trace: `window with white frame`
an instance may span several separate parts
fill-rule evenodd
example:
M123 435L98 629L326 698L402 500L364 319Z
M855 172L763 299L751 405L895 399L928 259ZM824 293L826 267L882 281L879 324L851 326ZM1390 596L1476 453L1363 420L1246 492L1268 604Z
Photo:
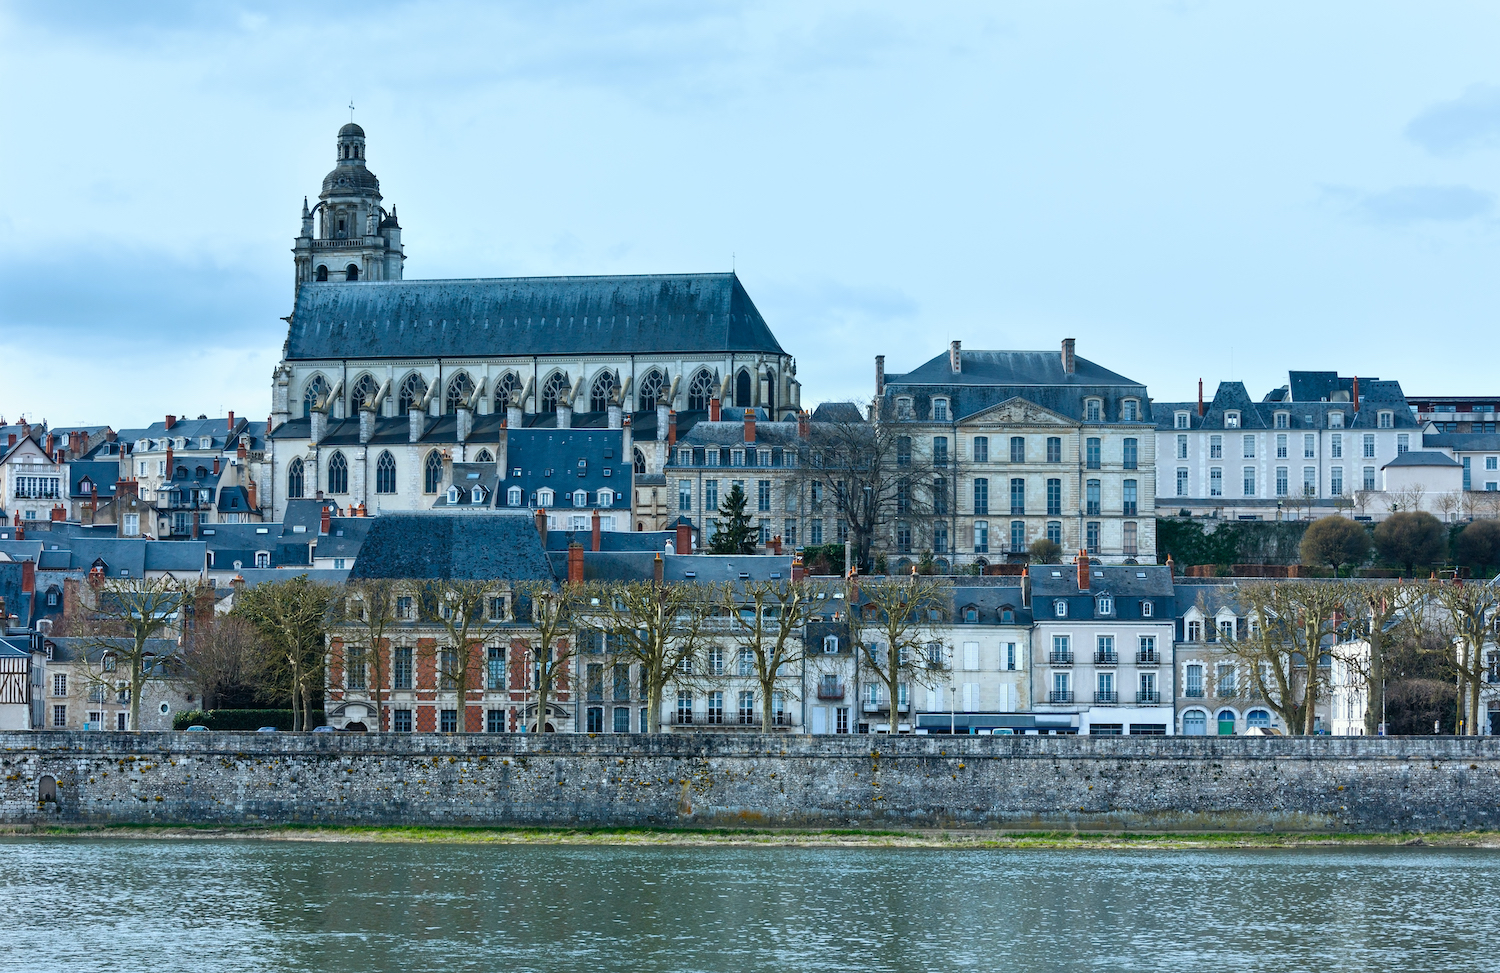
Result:
M1330 457L1335 459L1342 458L1343 454L1343 438L1341 433L1334 433L1330 435Z
M932 401L932 415L933 421L942 422L948 422L948 400L944 398L934 398Z
M1242 458L1248 459L1255 458L1256 454L1256 446L1255 437L1252 433L1242 436Z
M1176 436L1176 459L1183 460L1188 458L1188 436L1180 434Z
M554 505L555 501L555 492L550 488L542 488L537 491L537 504L544 507L550 507Z
M1376 457L1376 439L1375 434L1364 434L1362 438L1362 454L1363 458L1372 459Z
M1238 411L1231 411L1225 413L1225 426L1230 429L1239 428L1241 415Z
M1285 429L1289 428L1289 413L1285 412L1277 412L1274 416L1274 428L1279 429Z
M522 505L523 499L523 490L518 486L510 486L507 491L507 502L509 506L518 507Z
M1387 429L1393 427L1393 413L1389 411L1380 411L1378 414L1378 428Z
M1344 428L1344 413L1340 411L1331 411L1328 416L1328 420L1329 428Z
M1252 466L1243 466L1242 488L1243 496L1248 497L1254 497L1256 494L1256 468Z
M1186 429L1190 428L1190 420L1189 413L1185 412L1176 412L1174 418L1174 428L1179 429Z
M1316 457L1316 438L1314 434L1309 433L1304 435L1303 442L1303 458L1310 459Z
M1085 421L1091 423L1098 423L1102 421L1103 408L1101 399L1087 399L1085 406Z
M1122 421L1129 422L1137 421L1139 413L1139 406L1136 400L1132 399L1127 399L1122 404L1121 417Z
M1410 438L1408 433L1401 433L1397 435L1397 454L1399 455L1409 451L1410 445Z

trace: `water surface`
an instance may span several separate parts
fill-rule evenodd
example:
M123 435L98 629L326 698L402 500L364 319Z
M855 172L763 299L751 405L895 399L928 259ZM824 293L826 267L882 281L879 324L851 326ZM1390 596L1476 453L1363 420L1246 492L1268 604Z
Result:
M1429 849L1357 849L1277 851L966 851L809 848L491 846L188 840L0 839L5 928L0 934L0 970L311 971L733 971L1162 970L1436 970L1496 968L1500 923L1494 886L1500 875L1500 852Z

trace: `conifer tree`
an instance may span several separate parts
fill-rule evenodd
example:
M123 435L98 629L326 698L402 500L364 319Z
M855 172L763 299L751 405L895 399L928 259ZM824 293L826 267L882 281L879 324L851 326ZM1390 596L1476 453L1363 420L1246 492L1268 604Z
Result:
M755 554L759 534L746 512L747 498L741 486L735 484L724 498L719 511L720 516L715 519L715 533L711 541L710 554Z

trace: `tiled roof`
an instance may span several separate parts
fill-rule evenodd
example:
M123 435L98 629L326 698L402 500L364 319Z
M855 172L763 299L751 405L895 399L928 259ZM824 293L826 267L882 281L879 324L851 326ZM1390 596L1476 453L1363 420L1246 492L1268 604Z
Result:
M372 525L350 576L357 578L480 579L522 580L553 577L552 570L530 514L455 515L435 514L387 514L371 519Z
M1421 450L1400 453L1389 462L1383 465L1382 469L1392 467L1440 467L1455 468L1463 466L1460 462L1440 452Z

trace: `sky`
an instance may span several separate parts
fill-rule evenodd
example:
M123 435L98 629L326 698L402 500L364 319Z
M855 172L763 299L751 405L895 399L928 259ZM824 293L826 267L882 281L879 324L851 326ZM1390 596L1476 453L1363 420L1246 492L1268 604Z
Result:
M1185 400L1223 380L1242 380L1257 399L1297 368L1399 379L1409 395L1494 394L1500 171L1500 5L1484 2L1031 2L947 3L685 2L360 3L331 8L304 3L0 1L0 416L132 428L169 414L265 416L293 295L292 247L304 195L315 199L352 101L386 200L400 210L408 278L735 271L797 365L806 403L871 396L876 353L898 374L944 352L950 339L976 349L1051 349L1073 336L1080 355L1146 384L1157 401Z

